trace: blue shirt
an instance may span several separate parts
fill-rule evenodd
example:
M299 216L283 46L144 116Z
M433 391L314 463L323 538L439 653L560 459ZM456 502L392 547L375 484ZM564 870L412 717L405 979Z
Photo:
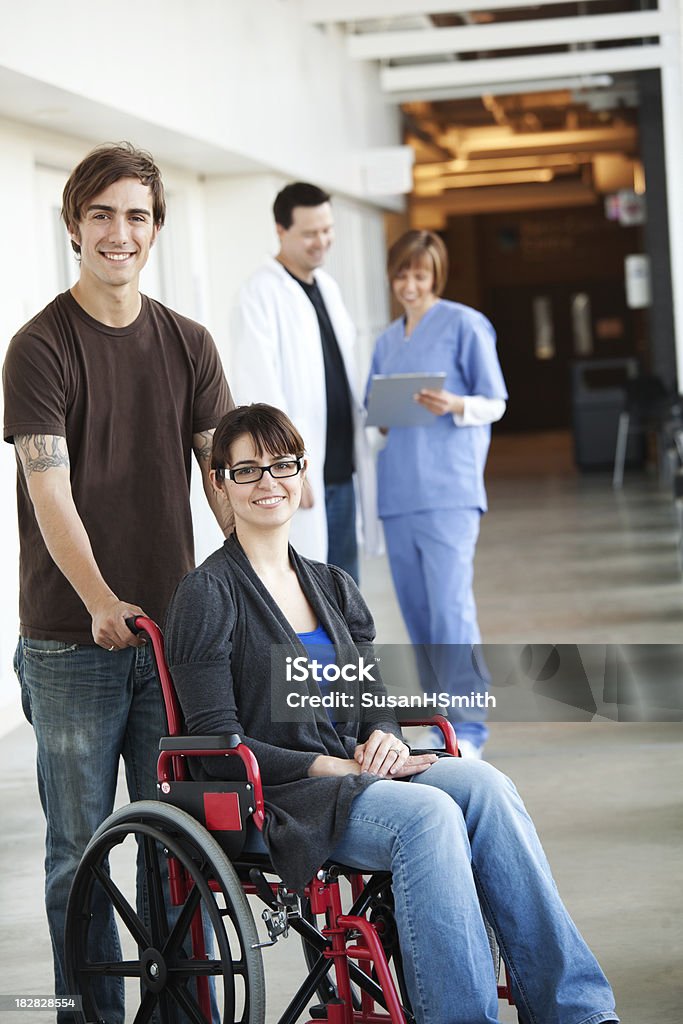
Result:
M451 414L444 414L427 426L390 428L386 445L378 456L378 513L381 518L422 511L457 508L477 508L484 512L487 507L484 479L484 469L490 441L490 425L457 427ZM394 321L376 341L370 374L446 372L444 388L457 395L479 395L507 400L507 391L496 353L495 332L487 318L471 307L439 299L421 319L410 337L406 340L404 318Z
M319 623L314 631L296 633L307 653L309 661L316 661L321 665L321 671L329 665L336 663L336 652L331 639L323 626ZM330 683L323 679L318 684L323 696L330 687ZM336 724L331 714L331 709L326 709L332 725Z
M316 660L324 666L336 663L336 653L332 641L324 627L319 623L315 630L306 632L298 632L297 635L306 650L310 660Z

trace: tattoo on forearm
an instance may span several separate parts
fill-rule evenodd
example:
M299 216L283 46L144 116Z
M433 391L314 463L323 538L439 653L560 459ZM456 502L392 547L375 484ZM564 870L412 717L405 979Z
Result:
M15 435L15 445L27 479L33 472L43 472L50 468L61 467L68 468L70 464L64 438L54 435L33 435Z
M193 445L195 453L198 459L208 461L211 459L214 430L208 430L195 435L195 441Z

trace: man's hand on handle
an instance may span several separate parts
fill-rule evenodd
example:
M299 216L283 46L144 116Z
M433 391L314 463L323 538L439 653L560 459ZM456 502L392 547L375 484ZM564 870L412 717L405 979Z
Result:
M133 634L126 624L125 619L146 614L141 607L118 599L116 595L112 594L90 610L92 617L92 634L96 644L108 650L119 650L129 646L137 647L145 645L144 638Z

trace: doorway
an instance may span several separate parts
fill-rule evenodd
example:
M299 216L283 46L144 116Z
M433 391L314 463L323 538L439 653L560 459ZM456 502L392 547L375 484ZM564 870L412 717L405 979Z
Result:
M578 361L633 360L645 371L667 367L668 385L675 380L674 331L652 330L655 314L670 302L670 289L654 296L658 304L653 312L648 295L632 295L626 284L627 257L636 256L658 266L658 282L670 275L666 233L646 224L645 192L652 168L662 167L662 131L656 127L656 81L648 77L647 130L641 139L640 75L624 73L553 90L405 104L406 140L415 150L415 188L409 204L409 226L439 231L449 249L451 269L445 297L477 308L490 318L498 334L498 352L511 396L506 414L495 430L509 434L572 429L572 373ZM666 201L658 187L652 198L652 220L666 224Z

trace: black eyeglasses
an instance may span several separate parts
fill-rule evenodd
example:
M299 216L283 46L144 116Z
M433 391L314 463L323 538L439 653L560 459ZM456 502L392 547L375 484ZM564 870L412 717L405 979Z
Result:
M237 484L248 484L260 481L265 471L275 479L282 479L297 476L303 467L303 456L296 459L282 459L269 466L240 466L227 471L230 479ZM224 479L225 469L216 469L216 475L219 480Z

